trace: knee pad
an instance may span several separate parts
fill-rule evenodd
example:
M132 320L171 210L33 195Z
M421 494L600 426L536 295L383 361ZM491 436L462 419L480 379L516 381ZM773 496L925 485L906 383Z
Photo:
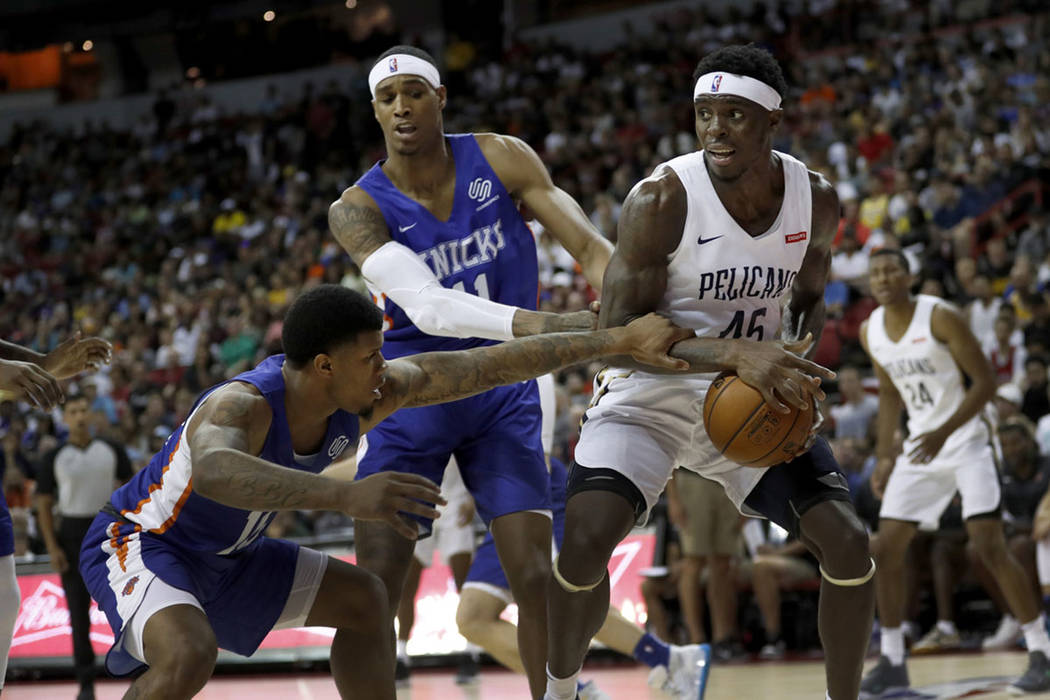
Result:
M821 564L820 569L821 576L830 583L837 586L848 587L855 587L863 585L869 581L875 574L876 570L876 564L872 557L869 571L863 576L857 578L847 579L838 579L831 576L825 570Z
M603 582L607 574L607 572L602 575L597 581L591 584L579 585L573 584L567 581L560 572L559 567L559 558L556 556L552 568L552 572L555 579L562 588L566 591L572 593L591 591Z

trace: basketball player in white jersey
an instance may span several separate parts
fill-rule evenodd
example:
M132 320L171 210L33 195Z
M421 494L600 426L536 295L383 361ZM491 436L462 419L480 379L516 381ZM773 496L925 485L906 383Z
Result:
M605 618L609 597L607 566L612 550L636 523L644 522L678 463L719 482L744 514L765 516L799 537L821 562L820 631L826 654L828 699L856 700L874 607L874 562L869 558L867 533L849 501L848 489L825 441L799 447L797 458L768 469L744 468L721 457L706 435L701 414L705 393L716 372L729 370L760 391L769 405L784 412L788 403L806 411L824 396L819 382L835 374L801 357L824 326L823 294L830 266L830 246L840 215L834 187L793 157L772 151L772 135L783 114L780 105L787 88L778 64L768 52L753 46L731 46L707 55L697 67L693 94L697 134L702 150L666 162L633 189L623 205L616 248L604 278L599 325L616 326L655 309L696 335L675 345L672 355L690 362L689 374L659 375L620 358L602 375L586 417L570 475L564 548L552 569L547 699L569 700L590 639Z
M1029 670L1009 687L1014 694L1050 690L1050 643L1039 607L1022 568L1006 547L1001 516L1001 495L991 428L983 410L997 388L993 371L961 312L937 297L910 294L911 277L907 260L898 249L882 249L871 256L869 275L872 295L881 304L861 327L861 341L872 360L879 383L877 465L871 479L873 492L882 499L876 556L879 568L876 586L881 629L881 657L862 682L862 698L874 698L909 686L901 624L905 604L904 557L920 522L936 522L956 491L960 492L967 533L987 568L994 574L1013 615L1022 622L1029 655ZM899 457L893 454L893 434L907 410L909 436Z

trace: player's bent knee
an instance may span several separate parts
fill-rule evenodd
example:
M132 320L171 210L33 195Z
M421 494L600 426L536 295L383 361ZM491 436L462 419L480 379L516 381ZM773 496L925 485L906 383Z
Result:
M591 583L575 583L566 579L559 566L559 561L560 557L555 559L552 569L553 580L565 591L569 593L578 593L591 591L603 582L607 573L603 570L600 576Z
M164 652L151 664L150 668L164 677L166 686L177 696L190 697L206 684L214 671L218 649L214 634L207 635L202 634L193 636L183 635L165 646ZM150 655L147 649L147 661Z

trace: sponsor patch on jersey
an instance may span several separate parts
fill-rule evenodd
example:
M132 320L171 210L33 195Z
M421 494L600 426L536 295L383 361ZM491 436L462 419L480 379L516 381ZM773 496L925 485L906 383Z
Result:
M807 231L802 231L797 233L785 235L785 242L789 244L797 242L804 241L807 239Z
M927 337L923 336L924 337L920 337L916 338L911 341L913 344L922 343L927 341Z

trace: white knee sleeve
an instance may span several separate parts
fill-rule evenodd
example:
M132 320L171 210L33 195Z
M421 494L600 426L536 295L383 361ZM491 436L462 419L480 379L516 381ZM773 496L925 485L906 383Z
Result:
M1036 557L1038 577L1040 586L1046 586L1050 585L1050 538L1045 538L1038 541L1036 545Z
M19 613L21 598L15 572L15 565L13 555L0 557L0 688L3 687L7 669L9 652L11 647L13 631Z

